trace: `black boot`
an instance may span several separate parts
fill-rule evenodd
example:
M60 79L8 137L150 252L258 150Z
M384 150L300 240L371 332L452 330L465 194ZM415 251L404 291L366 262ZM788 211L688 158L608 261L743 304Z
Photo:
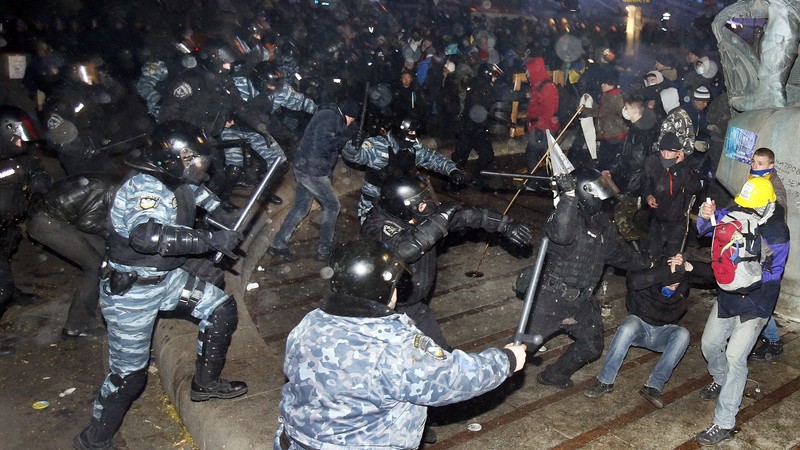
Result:
M266 200L271 203L277 205L281 205L283 202L282 198L268 191L265 195Z
M196 373L192 381L190 400L197 402L208 400L212 398L228 399L237 397L246 393L248 389L247 384L241 381L228 381L220 378L232 336L238 322L238 314L235 301L232 296L228 301L219 306L209 318L210 325L204 332L200 332L199 337L202 344L202 352L198 357L196 364Z
M77 450L113 450L117 448L113 443L112 438L121 425L126 414L134 399L142 391L147 379L146 367L123 378L113 374L107 382L117 386L117 391L108 397L103 397L99 393L96 400L102 408L99 419L92 417L90 425L73 439L73 448Z
M223 209L230 211L238 208L232 203L230 199L231 199L232 192L241 178L243 171L242 167L230 165L225 165L225 183L217 194L220 199Z

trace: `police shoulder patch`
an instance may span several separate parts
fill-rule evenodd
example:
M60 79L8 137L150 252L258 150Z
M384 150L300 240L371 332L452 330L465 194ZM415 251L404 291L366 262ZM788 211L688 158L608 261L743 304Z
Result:
M382 232L385 235L390 237L396 235L402 231L402 227L390 221L386 221L383 225Z
M360 148L365 151L372 151L373 147L374 149L374 144L369 140L364 140Z
M193 91L192 87L186 82L182 82L173 90L173 96L177 98L184 98L188 97L192 95Z
M421 350L431 357L436 360L445 360L447 356L443 349L439 346L429 337L422 334L418 334L414 336L413 346Z
M160 197L154 194L148 194L142 194L139 198L139 208L143 210L147 210L155 208L159 203L161 199Z

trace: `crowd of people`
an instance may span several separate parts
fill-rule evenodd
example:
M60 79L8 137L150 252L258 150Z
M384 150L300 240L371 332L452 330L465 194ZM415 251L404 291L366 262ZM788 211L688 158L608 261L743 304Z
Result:
M0 165L15 175L2 183L3 257L0 263L0 306L37 300L15 288L9 263L26 223L29 236L78 265L83 274L61 335L65 340L108 334L109 372L98 392L90 424L72 441L75 449L113 448L113 437L144 382L153 325L159 310L198 322L197 368L191 386L192 401L233 398L247 393L247 383L220 378L238 315L235 299L225 292L223 271L210 260L212 252L231 257L242 236L230 228L234 215L233 189L250 189L268 172L271 191L290 170L297 183L292 205L266 253L278 259L294 260L290 239L316 199L324 209L316 258L333 267L328 296L288 337L278 449L364 445L415 447L422 439L426 407L460 401L492 389L525 365L525 344L470 354L451 348L428 306L436 272L436 244L452 230L478 229L502 235L514 246L530 246L531 228L491 209L439 203L423 170L448 177L450 191L486 187L480 172L491 165L497 125L526 129L526 172L542 172L548 133L570 132L569 159L578 167L573 174L554 174L557 204L544 230L551 243L537 303L527 330L548 339L563 331L575 341L535 378L539 383L567 389L575 372L603 355L603 325L594 291L606 264L628 271L628 316L615 335L596 383L584 393L593 399L609 392L630 345L665 353L639 393L660 409L663 388L688 346L688 332L680 326L691 280L715 281L716 266L684 258L689 216L713 190L714 171L721 156L729 112L721 70L704 38L680 47L650 32L649 52L623 61L623 28L534 18L490 18L447 9L388 10L373 2L339 2L311 7L294 2L183 2L155 2L140 11L119 6L105 11L70 10L4 16L0 36L3 52L29 54L24 76L0 80ZM712 426L696 435L700 444L714 444L732 436L750 357L763 359L783 352L772 315L790 242L785 222L786 193L774 168L774 154L766 147L754 153L751 176L729 210L707 201L699 209L698 235L715 233L705 222L753 221L771 256L762 262L764 278L746 290L720 291L703 336L703 352L714 380L700 395L718 401ZM363 240L337 248L335 237L340 205L332 186L333 169L340 157L366 170L359 206ZM584 51L567 61L551 44L568 33L580 39ZM362 421L338 428L303 419L358 411ZM365 364L378 365L386 385L357 393ZM335 362L309 349L324 347L345 335L349 347ZM33 154L33 144L57 156L61 170L48 174ZM421 142L422 134L454 145L452 160ZM503 115L503 104L516 100L526 109L524 123ZM322 357L337 385L305 373ZM526 73L529 90L514 91L512 74ZM534 270L524 269L516 288L523 295ZM637 219L640 209L649 212L648 234ZM333 404L343 391L354 397L350 404ZM284 200L269 191L263 198L278 206ZM373 395L390 404L372 409ZM765 326L763 345L752 350Z

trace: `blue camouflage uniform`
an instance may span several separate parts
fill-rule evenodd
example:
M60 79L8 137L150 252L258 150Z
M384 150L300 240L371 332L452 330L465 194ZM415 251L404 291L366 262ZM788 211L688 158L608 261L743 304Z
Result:
M367 138L358 149L349 140L341 151L344 159L353 163L368 167L368 173L361 188L362 195L358 207L358 214L363 224L368 212L372 209L374 200L380 196L380 189L376 184L377 180L371 179L369 173L383 169L390 163L390 151L394 156L401 152L401 148L393 134L389 132L384 136L376 136ZM418 141L407 151L414 152L414 166L424 168L444 175L448 175L457 168L454 162L437 152L428 148Z
M222 131L222 140L246 139L250 145L270 166L278 159L286 159L285 152L275 139L269 139L265 137L266 129L257 132L249 127L241 127L235 126ZM272 102L272 111L261 111L265 114L271 114L283 107L291 110L308 112L310 114L316 113L317 105L310 99L288 87L284 86L273 92L265 93ZM234 81L244 101L248 102L261 95L247 76L234 76ZM225 155L225 164L244 168L244 155L241 147L226 147L224 151Z
M174 310L188 299L192 305L191 316L200 320L199 327L202 332L209 326L208 318L218 306L228 300L229 296L220 288L209 282L205 282L181 267L186 258L152 256L150 260L161 266L160 268L132 264L134 258L116 257L124 253L112 250L115 238L118 242L127 241L132 230L139 225L152 220L164 225L192 227L196 205L208 210L215 210L219 205L219 200L205 187L190 187L194 190L181 198L177 193L181 188L174 192L153 176L140 172L126 180L116 192L109 214L109 247L107 251L107 267L120 272L136 272L141 283L137 282L125 294L113 295L109 293L109 279L100 280L100 306L107 324L109 348L109 372L100 389L100 397L107 398L115 393L118 387L113 381L114 376L123 378L146 367L149 359L152 333L158 312ZM93 415L99 421L103 407L99 398L95 401ZM129 259L126 265L118 259ZM156 258L160 258L164 262L158 263ZM201 346L198 341L198 353Z
M169 75L167 64L163 61L149 61L142 66L140 78L137 81L136 88L139 95L145 100L148 113L155 118L158 119L160 108L161 95L156 86L165 81Z
M274 449L280 449L280 434L285 433L292 449L311 448L322 450L345 449L417 449L422 437L428 406L439 406L463 401L491 390L500 385L513 371L505 351L493 347L480 353L446 352L416 328L410 318L402 313L380 317L350 317L333 315L317 309L308 314L288 336L284 372L288 378L282 392L280 425L275 435Z

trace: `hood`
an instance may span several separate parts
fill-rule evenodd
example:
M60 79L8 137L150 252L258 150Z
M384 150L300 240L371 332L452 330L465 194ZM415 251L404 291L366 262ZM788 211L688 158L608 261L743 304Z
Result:
M529 76L531 86L536 86L543 81L549 79L549 77L542 57L534 57L528 61L525 65L526 70Z
M703 57L699 59L703 64L705 68L705 72L701 76L707 79L712 79L718 72L718 66L715 61L711 60L707 57Z
M679 95L677 89L672 87L664 89L660 92L661 102L663 106L664 110L667 114L674 109L680 106Z
M652 109L645 107L641 118L633 124L633 127L640 130L649 130L653 128L657 125L657 117L655 113Z
M661 72L657 70L653 70L649 72L648 72L645 78L646 78L651 75L656 77L656 81L654 85L660 84L664 81L664 77Z

